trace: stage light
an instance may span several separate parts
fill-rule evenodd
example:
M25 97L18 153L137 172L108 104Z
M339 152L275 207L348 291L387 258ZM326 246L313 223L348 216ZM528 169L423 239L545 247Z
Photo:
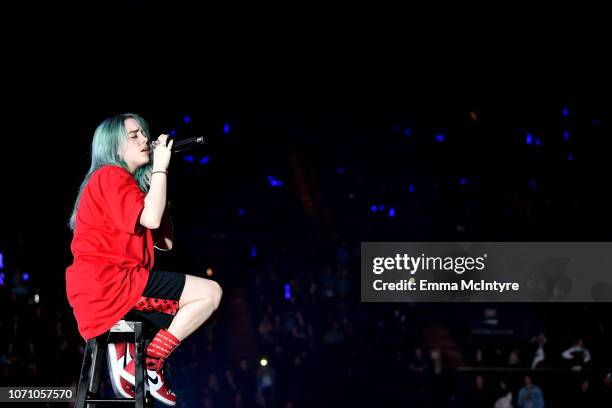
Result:
M466 185L468 182L469 181L465 178L461 178L459 181L461 185Z
M574 159L574 158L573 154L569 153L567 156L568 161L573 161Z
M171 137L175 137L176 135L176 129L172 129L171 131L170 129L169 136Z
M533 135L531 133L527 133L526 136L526 144L531 145L533 142Z
M412 136L413 132L414 131L410 128L405 128L404 131L404 136L408 137Z
M243 208L239 208L238 211L238 215L241 217L245 216L245 212L246 213L244 209Z
M566 106L566 108L563 108L562 112L562 116L564 117L568 117L569 115L569 110Z
M395 208L393 207L391 207L388 212L388 216L391 218L394 218L395 216Z
M0 251L0 270L4 268L3 257L3 255Z
M4 272L0 272L0 286L4 286L4 282L5 276Z
M336 173L339 174L344 174L345 170L345 168L343 167L339 167L336 169Z
M435 140L440 143L445 141L445 135L443 134L438 134L435 136Z
M231 128L229 123L225 123L223 127L223 133L225 134L229 134L231 129Z
M415 189L414 184L412 183L410 183L408 187L408 191L411 193L414 193Z
M264 367L268 365L268 362L266 358L261 358L260 363L261 366Z
M184 123L190 123L191 121L191 117L187 115L186 114L183 118Z
M210 277L211 276L213 275L213 271L212 268L207 268L206 273L206 275Z
M565 140L569 140L570 134L571 133L567 130L566 129L563 133L563 136Z
M371 207L371 211L374 212L376 212L378 208L376 205L372 205Z
M541 139L540 138L536 138L534 139L535 145L540 146L542 145Z
M273 176L269 175L267 178L269 182L272 187L279 187L283 186L283 182L279 180L278 180Z
M379 211L383 211L385 210L385 206L383 205L379 205L378 208Z
M256 245L251 246L250 255L253 259L254 258L257 256L257 252Z
M184 155L183 158L185 161L190 162L190 163L194 161L194 157L191 155Z
M288 300L291 298L291 288L289 283L288 283L284 285L284 297L287 301Z
M203 157L199 160L199 162L202 166L203 165L207 164L209 162L210 158L209 156L205 156Z
M22 274L22 277L23 281L29 281L30 275L29 277L29 273L26 272Z
M34 297L34 303L38 304L40 299L38 294L35 294Z

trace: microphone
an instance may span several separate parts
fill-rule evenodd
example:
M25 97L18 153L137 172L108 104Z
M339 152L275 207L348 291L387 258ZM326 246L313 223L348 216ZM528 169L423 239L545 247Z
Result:
M204 145L207 141L204 136L200 136L177 141L175 141L171 150L175 153L185 150L190 149L199 145Z
M175 153L196 147L196 146L201 145L207 143L207 139L203 136L194 137L178 141L175 141L172 148L172 152ZM155 148L157 141L153 141L153 148Z

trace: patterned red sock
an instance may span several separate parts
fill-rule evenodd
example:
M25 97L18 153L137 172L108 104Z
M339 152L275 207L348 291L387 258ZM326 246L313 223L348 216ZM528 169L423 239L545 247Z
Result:
M160 329L159 331L150 343L146 351L146 365L148 370L157 370L163 366L163 362L180 343L180 341L176 337L166 330Z

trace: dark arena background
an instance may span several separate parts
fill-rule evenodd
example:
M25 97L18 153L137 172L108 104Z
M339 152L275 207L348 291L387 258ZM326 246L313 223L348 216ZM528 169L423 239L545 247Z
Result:
M436 88L397 87L382 73L374 85L353 81L320 83L306 74L277 82L271 104L268 79L292 64L288 63L262 76L253 74L240 80L257 86L237 92L236 76L196 73L219 60L211 57L183 74L184 57L156 50L156 60L176 62L171 82L158 83L156 74L139 77L138 61L119 60L124 80L114 80L94 58L57 70L41 36L38 51L49 70L20 72L20 65L9 66L17 89L4 98L13 110L1 146L0 313L0 386L77 386L85 346L66 298L65 269L72 261L68 221L80 182L89 168L91 139L96 126L105 118L121 112L136 112L148 120L153 138L168 131L175 140L205 135L208 144L173 155L168 174L168 197L173 210L175 239L173 251L155 254L159 268L215 279L223 288L222 304L209 321L181 344L169 359L173 388L179 398L178 407L354 407L503 408L612 407L612 310L609 303L365 303L360 300L360 243L369 241L612 242L611 189L612 107L609 97L596 98L552 78L545 84L555 91L547 92L537 80L521 84L520 92L500 76L501 87L483 80L475 93L468 77L436 75ZM541 388L545 405L519 402L527 381ZM564 358L563 353L580 343L591 358ZM103 372L102 394L113 394L107 374ZM86 74L81 67L95 63L101 73ZM583 74L589 89L599 89L588 73ZM91 42L90 47L106 57L109 50ZM203 77L197 88L188 78L196 74ZM442 82L462 85L444 92ZM147 2L130 2L135 8Z

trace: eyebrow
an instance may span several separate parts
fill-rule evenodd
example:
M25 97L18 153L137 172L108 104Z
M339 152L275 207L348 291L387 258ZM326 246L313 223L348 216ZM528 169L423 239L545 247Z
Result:
M127 133L132 133L137 132L141 129L139 128L136 129L127 131L129 132Z

